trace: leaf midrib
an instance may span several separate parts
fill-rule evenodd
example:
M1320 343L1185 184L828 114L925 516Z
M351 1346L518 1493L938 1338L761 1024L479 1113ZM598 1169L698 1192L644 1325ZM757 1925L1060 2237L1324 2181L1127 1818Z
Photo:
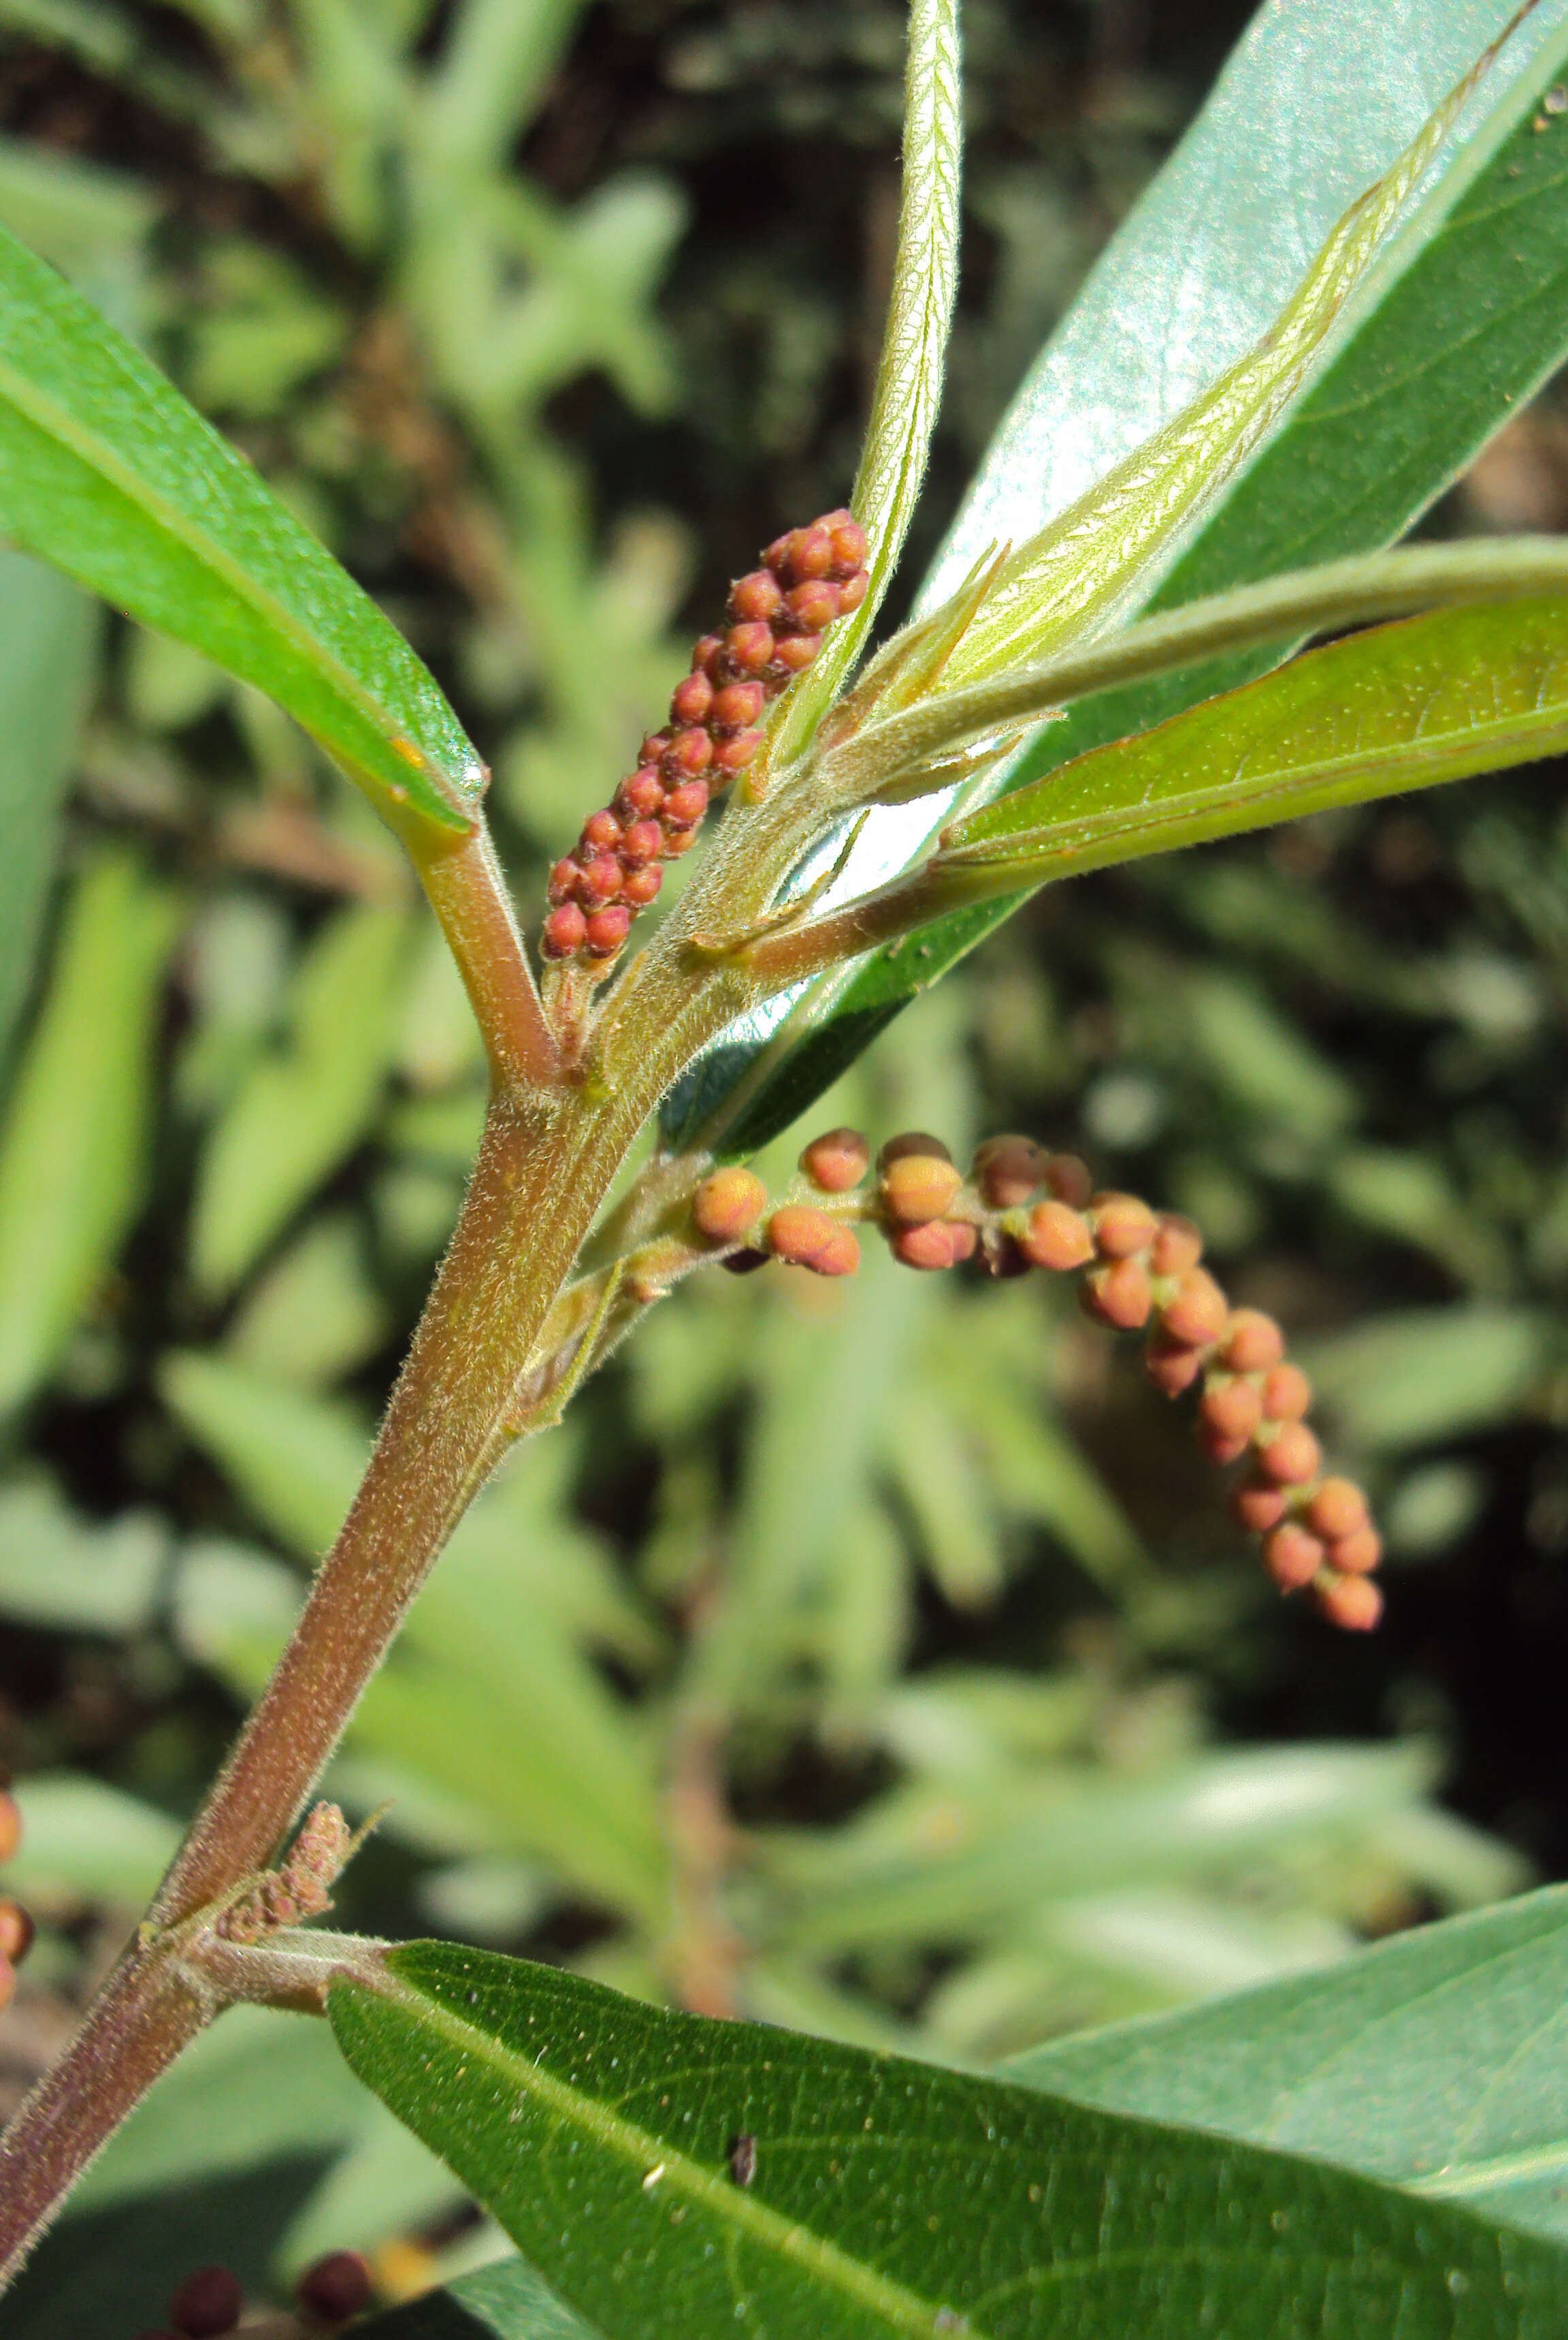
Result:
M210 534L154 489L96 433L86 429L50 394L41 390L10 362L0 357L0 393L27 419L64 446L224 583L238 599L286 639L304 664L362 716L388 745L402 731L385 707L287 606L265 588ZM454 782L421 748L425 778L442 798ZM453 802L447 808L466 825L470 816Z
M402 2004L419 2022L441 2033L454 2046L511 2081L519 2093L535 2097L557 2116L580 2127L645 2179L649 2169L662 2164L660 2190L668 2186L794 2267L839 2291L846 2298L882 2317L891 2329L930 2340L939 2307L872 2269L798 2220L789 2219L729 2179L719 2179L669 2143L540 2067L391 1972L369 1987ZM990 2340L990 2335L970 2320L968 2340Z

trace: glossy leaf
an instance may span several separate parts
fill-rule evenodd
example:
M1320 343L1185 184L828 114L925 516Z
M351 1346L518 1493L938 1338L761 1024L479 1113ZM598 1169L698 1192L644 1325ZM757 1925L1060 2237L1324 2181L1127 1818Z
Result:
M605 2340L603 2335L559 2301L527 2262L514 2258L499 2261L421 2298L372 2318L356 2329L364 2340Z
M160 982L176 927L174 899L127 858L103 859L79 881L65 920L46 998L16 1074L0 1145L0 1414L21 1403L45 1376L112 1259L139 1205L145 1165L151 1050Z
M454 2167L562 2297L612 2340L713 2340L736 2329L847 2335L1070 2335L1075 2340L1224 2331L1231 2340L1277 2340L1285 2331L1338 2340L1398 2326L1402 2340L1544 2340L1568 2311L1568 2257L1545 2245L1319 2165L1089 2110L1009 2086L789 2033L655 2010L569 1973L428 1942L392 1951L382 1987L344 1978L332 1986L329 2018L352 2068Z
M471 828L485 775L439 689L397 631L247 463L112 326L28 250L0 230L0 527L16 544L61 568L117 607L184 642L278 700L370 796L395 828L429 851Z
M1408 1932L1322 1973L1290 1978L1210 2004L1033 2049L1003 2067L1007 2077L1106 2108L1180 2122L1313 2155L1409 2186L1425 2196L1465 2202L1505 2221L1568 2241L1568 1888L1555 1887L1494 1909Z
M1261 10L1202 115L1097 266L999 434L920 606L948 594L984 547L1057 511L1238 352L1285 296L1328 223L1500 25L1503 11L1481 0L1365 10L1354 0L1282 0ZM1559 115L1539 134L1537 100L1563 71L1568 34L1554 8L1524 28L1516 55L1530 60L1483 120L1376 275L1327 362L1171 571L1151 606L1166 609L1313 560L1390 543L1441 491L1568 349L1568 134ZM885 951L809 990L768 1043L772 1069L720 1140L726 1152L748 1152L803 1112L897 1014L1017 907L1004 902L959 910L924 929L916 946ZM1287 650L1264 651L1085 701L1046 734L1017 774L1026 780L1250 678ZM689 1143L719 1128L727 1097L759 1047L759 1035L727 1041L666 1115ZM877 814L839 896L893 872L928 834L928 814L914 806ZM1325 108L1321 95L1352 74L1358 93L1355 108Z
M1097 750L956 824L945 835L944 865L1013 870L1021 883L1036 883L1323 809L1548 757L1568 746L1568 600L1551 600L1446 611L1365 632L1305 655L1237 691L1209 699L1139 737Z

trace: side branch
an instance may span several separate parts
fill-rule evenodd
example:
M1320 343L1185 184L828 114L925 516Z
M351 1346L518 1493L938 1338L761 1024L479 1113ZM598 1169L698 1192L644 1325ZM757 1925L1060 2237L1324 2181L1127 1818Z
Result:
M550 1086L561 1078L561 1056L544 1013L511 903L508 889L487 829L481 822L454 851L415 857L418 872L461 972L485 1044L493 1086L500 1091L523 1086Z

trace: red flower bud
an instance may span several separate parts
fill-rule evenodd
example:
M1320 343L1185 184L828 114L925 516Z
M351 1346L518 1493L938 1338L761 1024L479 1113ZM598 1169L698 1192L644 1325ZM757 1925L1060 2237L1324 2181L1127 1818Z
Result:
M762 735L759 729L748 729L719 739L715 745L714 766L723 777L717 784L721 787L736 774L749 768L760 747Z
M831 574L841 582L848 581L864 568L868 549L865 530L846 510L825 515L820 524L829 530L832 558Z
M821 646L821 638L819 634L801 633L792 636L785 636L778 640L769 665L777 673L781 683L786 683L813 662Z
M621 889L621 899L634 910L648 907L657 897L662 886L662 871L655 863L633 868L624 878Z
M726 640L722 635L710 634L700 638L694 647L692 659L692 671L700 671L715 683L722 679L722 667L726 653Z
M303 2313L330 2325L344 2323L365 2311L373 2295L370 2271L366 2262L356 2251L342 2250L319 2258L303 2273L296 2285L295 2299Z
M563 905L552 910L545 920L542 934L542 949L546 958L558 959L569 957L583 947L587 932L587 920L581 908L573 903Z
M629 822L649 818L658 814L663 807L666 790L662 776L656 765L644 765L620 784L615 798L616 810Z
M14 1968L23 1963L35 1938L35 1927L30 1913L21 1903L9 1897L0 1897L0 1959Z
M1211 1384L1199 1403L1200 1419L1221 1438L1245 1443L1263 1420L1262 1400L1256 1388L1250 1381L1238 1380Z
M842 617L854 611L864 600L868 590L869 578L863 570L839 581L837 585L839 616Z
M664 831L663 853L666 859L673 859L680 858L692 849L698 840L699 828L694 824L681 827L670 826Z
M590 956L598 958L608 958L616 955L624 944L629 931L631 913L626 904L615 904L591 913L587 919L584 946Z
M825 579L795 586L786 596L786 609L795 628L804 635L820 635L835 621L839 613L839 588Z
M726 679L759 675L771 663L775 653L774 635L770 627L762 621L733 625L726 635L722 668Z
M769 569L759 569L736 580L731 586L727 607L729 617L736 622L770 622L783 607L783 591L777 579Z
M622 824L612 810L602 809L590 816L583 825L578 849L578 858L585 862L600 854L614 854L621 845L623 835Z
M548 888L548 898L552 906L577 899L581 879L581 868L574 858L565 858L554 864L551 872Z
M614 900L619 894L623 874L619 857L606 853L596 856L582 866L578 889L579 897L588 908Z
M667 781L678 785L704 772L712 760L713 744L706 730L699 727L690 727L674 734L660 760L660 768Z
M169 2318L175 2330L188 2340L215 2340L215 2335L226 2335L237 2325L244 2301L239 2280L227 2266L211 2266L194 2270L179 2287L169 2303Z
M762 712L766 695L762 685L758 681L728 684L714 696L710 716L710 726L716 730L735 730L756 725Z
M695 669L676 685L670 701L671 718L675 724L682 726L702 723L709 719L715 694L712 683L704 672Z
M1330 1564L1336 1570L1349 1575L1364 1575L1372 1572L1377 1566L1382 1555L1382 1541L1375 1530L1366 1524L1354 1531L1336 1537L1331 1541L1329 1547Z
M1204 1369L1203 1352L1187 1345L1168 1341L1156 1333L1146 1351L1145 1364L1146 1374L1165 1394L1173 1398L1182 1393L1198 1380Z
M700 778L692 778L670 789L666 798L662 818L666 834L672 829L690 828L701 820L708 808L710 793L707 784Z
M623 867L636 868L661 858L664 841L662 829L657 820L645 819L632 823L626 830L621 841L620 857Z

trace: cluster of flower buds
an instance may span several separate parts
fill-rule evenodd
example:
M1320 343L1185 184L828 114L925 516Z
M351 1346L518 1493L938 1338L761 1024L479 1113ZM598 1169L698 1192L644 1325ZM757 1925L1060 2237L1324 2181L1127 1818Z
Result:
M1305 1374L1286 1360L1280 1326L1258 1310L1234 1307L1202 1261L1202 1236L1190 1220L1153 1209L1133 1195L1096 1191L1085 1164L1013 1135L986 1141L965 1176L940 1139L908 1132L884 1145L874 1166L862 1134L841 1127L814 1139L799 1156L800 1182L777 1203L753 1171L738 1166L718 1169L696 1189L690 1213L698 1234L739 1272L776 1258L828 1276L853 1274L860 1258L855 1224L877 1228L902 1264L932 1272L974 1259L991 1274L1082 1271L1081 1299L1087 1314L1114 1328L1146 1331L1146 1369L1158 1388L1174 1397L1199 1384L1198 1438L1214 1461L1248 1466L1234 1500L1237 1521L1262 1537L1266 1568L1283 1591L1308 1587L1326 1617L1348 1630L1370 1630L1381 1616L1382 1596L1370 1580L1382 1552L1363 1492L1346 1478L1322 1475L1320 1445L1304 1420L1313 1394Z
M370 2305L373 2287L366 2261L354 2251L339 2251L323 2256L305 2269L295 2285L294 2299L300 2335L316 2335L338 2331ZM168 2326L143 2333L138 2340L219 2340L238 2328L244 2307L243 2290L237 2276L226 2266L213 2265L194 2269L181 2284L168 2303ZM280 2327L267 2325L269 2333Z
M826 628L860 605L868 589L866 534L847 510L839 510L780 537L762 552L762 566L734 582L728 600L726 630L698 640L690 670L671 694L670 724L643 739L638 768L620 784L611 806L589 817L573 853L552 868L541 947L547 958L609 962L621 950L634 913L654 901L662 882L661 863L688 852L710 800L752 763L760 743L759 719L765 706L816 659Z
M10 1897L0 1897L0 2008L4 2008L13 1997L16 1984L16 1969L31 1948L35 1936L34 1923L25 1908ZM0 1783L0 1864L12 1859L19 1848L22 1836L22 1817L15 1800L4 1785Z
M332 1908L331 1890L354 1843L345 1818L335 1803L321 1802L312 1810L281 1868L260 1877L246 1893L221 1913L213 1929L223 1938L241 1944L253 1944L271 1932L320 1914Z

